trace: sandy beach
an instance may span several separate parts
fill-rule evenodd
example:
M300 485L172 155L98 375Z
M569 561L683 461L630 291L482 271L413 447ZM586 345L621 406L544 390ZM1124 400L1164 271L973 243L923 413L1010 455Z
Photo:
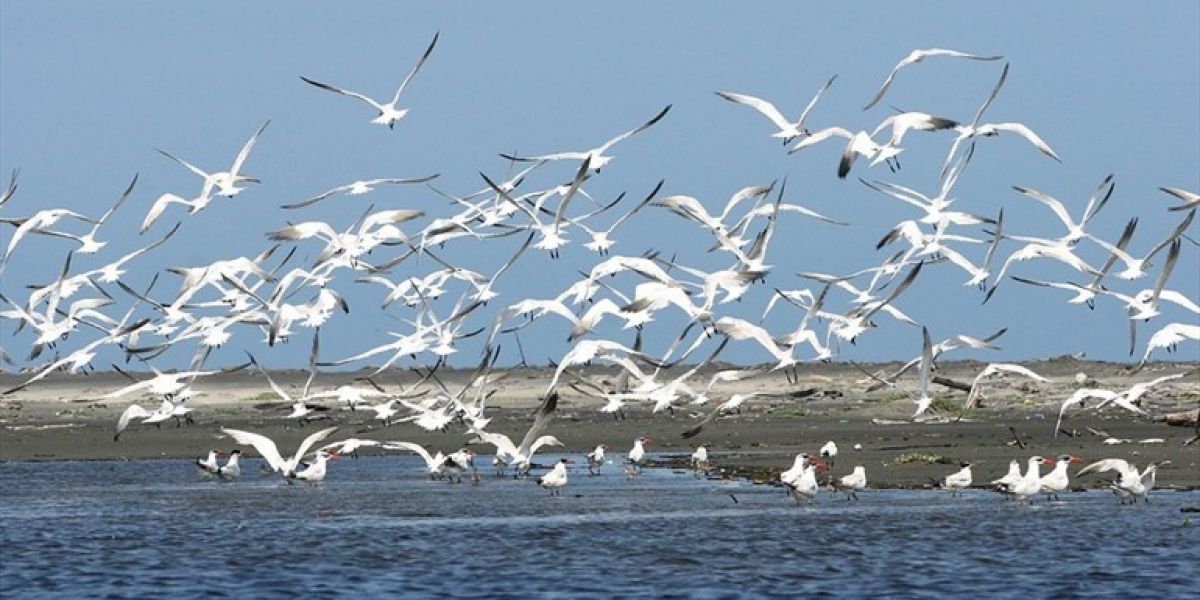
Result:
M853 365L831 364L804 367L797 382L791 383L779 372L717 387L709 405L653 414L644 406L631 407L622 419L598 411L600 401L564 388L557 415L548 430L565 444L565 452L583 453L604 442L619 459L638 435L652 438L650 449L665 465L679 465L696 444L708 444L716 473L769 483L800 452L813 452L830 439L841 447L831 472L841 474L859 463L867 468L872 487L920 487L968 462L974 463L977 484L1002 475L1010 460L1036 455L1073 454L1087 461L1118 456L1139 464L1171 459L1160 472L1160 487L1192 488L1200 486L1200 443L1183 445L1197 435L1196 427L1171 426L1154 420L1160 415L1195 409L1200 403L1200 379L1194 364L1156 363L1133 375L1127 365L1060 359L1026 364L1051 380L1047 383L1003 379L987 384L979 408L960 413L951 408L961 405L966 393L937 385L938 422L910 423L912 376L901 378L897 387L867 392L873 381ZM114 443L113 432L119 414L132 402L153 403L149 397L101 398L128 382L117 373L54 377L0 400L0 460L118 460L199 457L212 448L231 450L219 434L220 427L247 428L291 445L321 426L339 425L333 440L349 437L412 441L443 452L461 448L471 440L457 424L445 432L426 432L406 423L382 427L369 411L330 407L329 418L305 425L279 417L286 413L259 373L243 371L210 378L192 401L194 424L133 425ZM552 372L537 368L508 370L489 401L492 430L520 438ZM1071 411L1058 437L1053 436L1059 403L1078 387L1078 373L1087 374L1088 386L1116 389L1173 373L1190 374L1155 388L1144 398L1145 418L1121 410ZM767 393L748 402L741 413L720 416L689 440L681 436L731 393ZM984 363L962 361L942 364L938 376L969 383ZM323 373L315 391L350 383L364 373ZM298 392L306 374L283 370L274 374L281 386ZM414 374L385 375L377 381L390 391L416 379ZM445 371L438 375L452 391L469 377L468 371ZM613 370L591 369L584 376L600 385L612 380ZM871 372L892 372L898 364L864 365ZM1102 485L1103 476L1076 482L1081 488ZM0 377L6 388L21 381L16 374Z

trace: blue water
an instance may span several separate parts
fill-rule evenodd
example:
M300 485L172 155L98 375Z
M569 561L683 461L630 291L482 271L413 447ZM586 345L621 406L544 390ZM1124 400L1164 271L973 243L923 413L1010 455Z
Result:
M1195 593L1200 553L1200 525L1187 527L1179 507L1200 505L1200 493L1159 491L1150 505L1119 506L1111 494L1101 491L1070 494L1060 503L1013 506L986 492L970 492L958 500L936 491L882 491L863 493L855 506L826 493L811 507L798 507L776 487L703 480L679 471L648 470L641 479L626 480L615 466L597 478L575 469L562 498L552 498L531 482L485 476L479 485L430 482L413 456L338 460L321 486L291 485L258 473L253 459L241 481L231 484L202 479L186 461L0 463L0 586L4 597L123 598L288 597L302 591L314 597L443 596L502 597L655 597L710 598L814 595L819 596L922 598L984 594L986 598L1073 598L1183 597Z

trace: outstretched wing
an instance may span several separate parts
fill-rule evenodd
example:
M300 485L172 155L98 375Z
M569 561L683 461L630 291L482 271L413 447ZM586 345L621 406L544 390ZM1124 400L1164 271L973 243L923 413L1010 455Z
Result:
M281 471L285 469L285 463L274 442L265 436L240 430L221 428L222 433L228 435L238 444L251 446L264 458L273 471Z

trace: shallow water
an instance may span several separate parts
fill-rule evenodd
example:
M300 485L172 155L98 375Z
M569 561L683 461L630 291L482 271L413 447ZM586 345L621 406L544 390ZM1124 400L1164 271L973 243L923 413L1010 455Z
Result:
M823 494L812 507L798 507L775 487L703 480L675 470L647 470L644 477L627 481L613 465L597 478L575 468L562 498L552 498L530 481L494 478L486 468L481 485L429 482L415 456L336 461L322 486L291 485L257 472L259 460L250 460L241 481L228 484L202 478L187 461L0 463L0 587L5 597L283 597L302 589L316 596L505 596L714 598L798 595L913 598L982 593L989 597L1183 597L1194 592L1200 553L1200 525L1185 528L1179 507L1200 505L1200 493L1159 491L1149 505L1120 506L1108 492L1073 493L1061 502L1014 506L985 491L954 499L938 491L880 491L863 493L853 506L833 494Z

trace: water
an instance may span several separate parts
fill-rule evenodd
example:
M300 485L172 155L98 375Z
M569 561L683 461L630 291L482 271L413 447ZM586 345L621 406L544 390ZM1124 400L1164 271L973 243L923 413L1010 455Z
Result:
M1118 506L1113 495L1102 491L1070 494L1062 503L1011 506L988 492L969 493L959 500L937 491L882 491L862 494L856 506L826 493L811 507L798 507L778 489L738 482L714 482L671 470L647 470L643 478L627 481L616 466L597 478L574 468L563 498L552 498L531 482L485 476L480 486L429 482L414 456L335 461L323 486L291 485L257 474L258 460L251 460L242 481L228 484L202 479L186 461L0 463L0 585L4 597L231 597L284 597L301 589L316 597L441 596L506 597L639 597L720 598L800 595L911 598L984 594L988 597L1183 597L1193 594L1200 557L1200 525L1185 528L1179 507L1200 505L1200 493L1160 491L1149 505Z

